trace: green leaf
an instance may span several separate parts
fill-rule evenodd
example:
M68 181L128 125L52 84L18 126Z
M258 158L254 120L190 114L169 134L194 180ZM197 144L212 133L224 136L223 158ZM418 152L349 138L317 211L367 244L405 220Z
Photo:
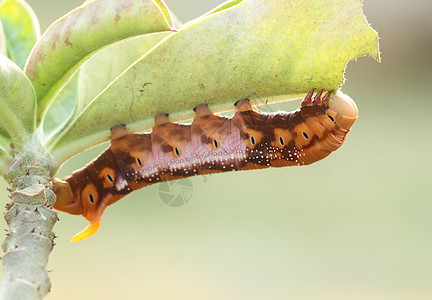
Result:
M153 0L157 5L158 7L165 17L171 29L175 29L175 25L176 25L174 21L175 18L172 17L174 17L166 5L162 0Z
M2 127L2 126L0 121L0 148L3 148L4 152L8 152L9 151L5 150L10 148L9 146L11 142L11 138L10 138L9 134L6 129Z
M196 22L201 18L203 18L224 10L232 7L245 0L232 0L223 3L210 11L199 17L184 24L185 27L190 25L191 24Z
M6 37L8 47L8 57L18 65L22 70L32 49L40 36L40 29L37 17L29 5L23 0L5 0L1 3L0 10L0 17Z
M49 143L49 140L54 138L58 132L83 110L94 98L128 67L159 42L170 34L169 32L164 32L145 35L128 39L115 44L99 52L83 65L77 73L76 73L52 103L47 112L43 121L44 141L45 144Z
M11 140L8 138L2 135L0 135L0 176L4 176L5 175L7 166L8 166L12 159L12 155L10 147Z
M56 98L52 103L46 113L42 126L43 130L42 139L42 143L45 144L59 133L61 129L65 127L70 121L76 110L78 90L78 77L79 73L76 73L61 91Z
M0 153L3 152L8 152L4 149L8 149L7 145L9 145L11 141L9 135L6 130L6 129L1 127L1 123L0 125L0 149L1 149ZM0 19L0 54L7 56L6 40L3 29L2 24Z
M147 52L159 42L171 33L160 33L145 35L127 40L119 43L100 52L84 65L79 74L79 85L77 111L79 113L104 89L117 77L134 62Z
M343 74L348 61L367 54L379 58L378 37L375 31L370 28L362 13L361 1L332 0L327 1L315 0L311 1L295 0L290 1L270 0L245 0L236 6L201 19L168 38L120 76L90 104L63 134L51 148L56 162L60 163L79 151L109 139L109 129L114 125L124 123L132 132L151 128L156 113L167 112L173 121L189 118L193 116L192 108L201 103L207 103L214 112L234 108L233 103L240 99L248 98L255 104L287 100L302 97L314 87L331 91L338 90L344 80ZM142 83L148 83L144 88Z
M210 15L226 9L227 9L236 5L245 0L230 0L232 1L228 1L220 5L203 16L205 16Z
M11 141L11 140L8 136L7 132L3 133L4 129L0 129L1 133L0 134L0 176L4 176L5 172L6 172L6 168L11 160L12 160L12 155L10 147Z
M35 123L36 101L35 93L31 84L27 77L19 67L5 56L0 55L0 123L1 127L6 129L9 134L16 149L21 149L24 144L29 141L31 135L35 130Z
M5 135L1 134L0 135L0 156L10 156L10 145L11 141L10 138Z
M134 36L154 32L169 31L171 22L165 13L165 9L158 6L153 0L94 0L84 4L57 21L50 27L34 48L25 67L25 72L32 82L36 91L38 102L38 119L40 120L43 114L51 102L82 64L87 60L97 51L115 42Z
M7 55L6 38L3 28L3 26L0 18L0 54L5 55Z

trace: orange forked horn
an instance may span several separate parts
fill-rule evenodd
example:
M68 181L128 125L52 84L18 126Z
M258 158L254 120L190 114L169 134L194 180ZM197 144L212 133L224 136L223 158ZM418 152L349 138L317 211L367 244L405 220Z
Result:
M56 203L54 205L55 209L73 214L81 214L91 223L85 229L74 236L70 241L79 241L88 238L98 231L101 223L101 219L107 205L104 198L110 198L108 194L104 197L100 197L92 184L87 183L82 191L79 191L79 184L77 185L81 180L74 180L70 177L64 181L57 179L53 179L54 191L57 197ZM75 179L82 177L82 180L85 180L85 175L83 176L75 176Z
M94 222L89 225L82 231L78 233L74 236L72 237L71 241L80 241L85 239L91 236L97 232L100 226L101 222L99 220L98 222Z
M89 207L85 205L84 204L85 210L83 214L83 215L90 223L85 229L74 236L72 237L71 241L80 241L85 239L91 236L97 232L100 226L102 216L107 206L107 205L104 200L105 199L100 199L98 205Z

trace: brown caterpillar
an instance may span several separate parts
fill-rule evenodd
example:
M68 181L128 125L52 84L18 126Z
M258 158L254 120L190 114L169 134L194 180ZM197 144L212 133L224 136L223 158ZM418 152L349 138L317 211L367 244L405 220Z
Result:
M82 169L75 172L64 180L55 180L54 189L58 199L53 208L73 214L81 214L91 223L86 229L72 238L73 241L85 239L95 233L99 228L102 215L106 207L114 203L132 191L155 183L188 177L194 175L228 171L299 165L306 165L322 159L341 146L358 115L357 107L349 96L339 93L331 97L329 92L322 98L322 89L312 100L313 90L304 98L300 109L290 113L282 112L268 114L260 112L252 107L248 100L242 100L236 103L237 111L232 118L212 114L207 106L202 104L195 108L196 115L191 125L183 125L170 122L166 114L158 114L155 118L155 126L150 134L130 134L123 126L117 125L111 129L111 146L97 158Z

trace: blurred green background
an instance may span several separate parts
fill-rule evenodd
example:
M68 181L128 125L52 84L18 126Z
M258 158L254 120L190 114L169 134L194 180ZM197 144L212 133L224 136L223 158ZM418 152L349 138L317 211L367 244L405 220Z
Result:
M404 1L400 0L364 0L365 15L381 37L382 64L370 58L361 58L349 64L343 90L357 102L360 116L345 145L327 159L308 167L274 169L192 178L193 194L188 204L176 208L167 206L159 198L157 185L137 191L107 210L100 231L90 239L76 243L69 242L70 238L88 224L83 218L61 213L55 231L59 236L48 266L53 285L52 292L46 299L343 299L432 299L432 191L430 170L432 166L432 101L430 91L432 80L432 2L425 0ZM83 1L28 0L40 19L42 31L53 21ZM183 23L224 2L215 0L165 0ZM82 166L101 151L100 146L68 162L59 172L61 177ZM270 106L272 110L293 110L299 105L298 101ZM1 192L2 199L7 199L6 192Z

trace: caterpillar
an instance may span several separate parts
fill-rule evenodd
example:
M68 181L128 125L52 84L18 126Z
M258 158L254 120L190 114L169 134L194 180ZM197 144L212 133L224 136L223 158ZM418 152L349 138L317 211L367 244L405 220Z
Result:
M323 96L323 89L313 97L314 89L303 100L300 108L292 112L262 113L252 106L248 100L241 100L235 103L237 111L231 118L213 114L204 103L194 108L196 116L189 126L170 122L167 114L159 114L155 116L155 125L150 134L130 134L123 125L116 125L111 130L111 143L109 148L86 166L63 180L54 179L54 191L57 197L54 208L71 214L82 215L91 223L88 227L73 237L72 241L83 240L98 231L104 210L109 206L133 191L152 184L201 174L300 165L307 165L322 159L341 146L358 115L357 106L350 97L341 93L333 94L329 92Z

